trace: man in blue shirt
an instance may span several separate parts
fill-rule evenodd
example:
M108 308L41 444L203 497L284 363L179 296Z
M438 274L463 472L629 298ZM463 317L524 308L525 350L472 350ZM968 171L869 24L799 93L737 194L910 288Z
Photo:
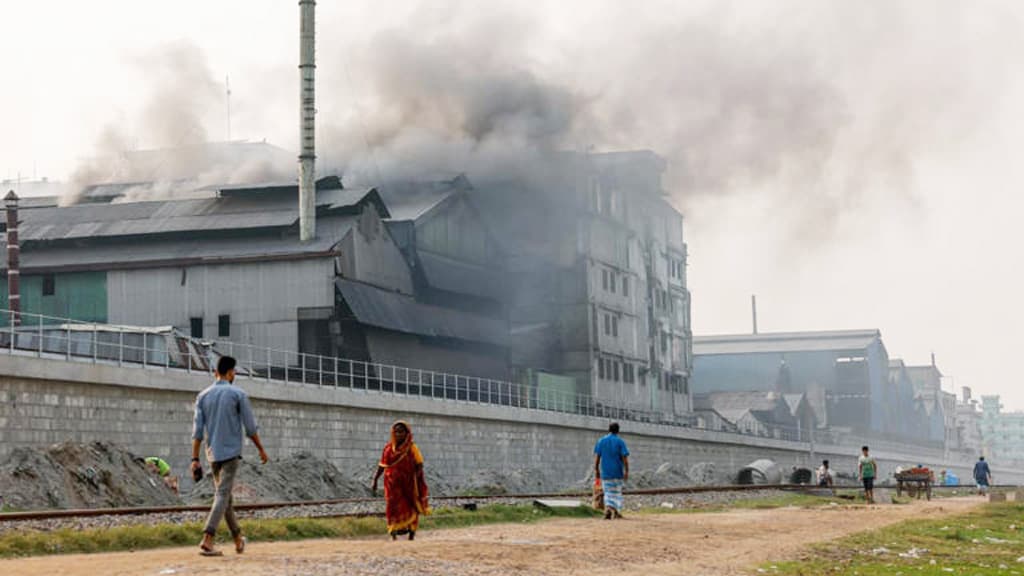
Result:
M222 519L226 520L235 544L236 552L240 554L244 551L245 542L233 510L232 490L242 454L243 430L257 448L262 463L269 460L258 435L258 429L247 393L234 385L236 360L229 356L223 356L218 360L215 383L198 394L196 402L192 440L192 460L191 467L194 477L201 468L199 457L200 448L205 437L207 458L211 464L215 493L214 501L204 529L204 536L200 547L202 556L218 556L223 553L214 548L214 536Z
M978 492L979 495L984 495L988 489L991 483L991 472L988 464L985 460L984 456L981 456L974 466L973 475L975 479Z
M623 487L629 476L629 464L628 460L629 452L625 442L618 436L620 428L618 423L612 423L609 427L609 433L598 441L594 448L595 460L595 477L600 479L604 495L605 511L605 519L622 518L621 511L623 507Z

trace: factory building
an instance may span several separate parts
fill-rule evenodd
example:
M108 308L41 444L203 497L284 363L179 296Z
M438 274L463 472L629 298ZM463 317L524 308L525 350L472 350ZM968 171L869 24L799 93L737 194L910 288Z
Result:
M653 153L557 155L544 186L497 182L478 189L463 175L440 181L394 182L375 188L348 188L335 176L317 181L315 238L300 242L297 186L292 183L194 187L169 199L152 199L157 184L101 184L87 188L70 207L36 199L19 211L21 310L61 318L139 326L171 326L198 339L527 383L550 394L582 396L591 408L626 406L653 419L680 420L690 411L689 378L691 363L689 299L681 216L667 201L659 182L665 163ZM7 307L6 290L0 289L0 306Z
M474 314L415 302L411 273L384 220L391 216L376 189L345 189L337 177L318 180L317 211L320 232L311 243L298 241L297 187L293 184L228 187L209 192L205 198L138 202L91 203L28 209L20 211L22 311L61 318L139 326L173 326L196 338L277 350L387 362L415 357L417 368L463 371L478 365L478 345L500 361L479 376L499 377L505 375L500 325L479 327ZM0 306L7 307L6 288L0 295Z

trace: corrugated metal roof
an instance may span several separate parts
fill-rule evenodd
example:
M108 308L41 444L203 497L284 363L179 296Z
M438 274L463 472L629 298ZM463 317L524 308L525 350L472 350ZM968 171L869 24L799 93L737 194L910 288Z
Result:
M367 284L337 278L334 284L357 320L362 324L399 332L437 338L446 338L504 346L506 342L505 325L500 321L459 311L420 303L408 296L374 287Z
M298 218L298 207L294 196L250 194L215 198L104 204L88 204L27 210L21 216L20 236L23 242L134 236L224 230L238 230L262 228L287 228L296 223ZM360 204L364 199L384 207L373 189L355 189L351 190L326 190L317 195L317 208L329 212Z
M843 350L863 350L882 337L879 330L850 330L848 331L831 331L788 333L771 333L735 335L699 336L694 338L693 351L695 355L718 355Z
M450 180L436 181L409 181L388 183L379 187L379 191L391 214L391 219L398 220L417 220L428 213L441 203L453 195L462 191L471 189L470 183L463 175Z
M457 293L470 294L484 298L496 299L500 298L503 288L503 279L499 273L482 267L461 262L425 251L419 249L418 254L419 260L428 283L434 288Z
M272 258L281 256L323 253L332 249L355 223L355 216L335 216L324 222L320 229L332 228L331 234L320 233L312 242L303 245L294 234L283 237L279 235L256 237L196 238L130 243L102 243L84 248L72 246L65 246L23 251L21 255L21 266L24 270L83 269L102 266L106 269L116 269L144 263L157 265L161 262L174 261L186 261L197 264L250 257L261 257ZM0 270L6 269L6 259L0 263ZM0 238L0 248L5 245Z

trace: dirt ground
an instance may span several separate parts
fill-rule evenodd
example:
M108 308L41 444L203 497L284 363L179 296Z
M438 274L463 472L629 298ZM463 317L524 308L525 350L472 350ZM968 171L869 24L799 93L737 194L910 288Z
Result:
M554 520L532 525L499 525L421 533L415 542L391 542L384 538L361 540L316 540L292 543L253 543L242 557L227 550L222 558L200 558L195 548L163 549L143 552L49 557L0 561L0 574L27 576L96 575L213 575L244 574L248 576L371 576L399 574L404 576L591 575L729 575L757 573L752 567L762 563L797 557L805 546L916 517L932 518L964 512L984 502L981 498L971 497L893 506L847 506L810 509L740 510L718 513L639 515L619 521L587 520Z

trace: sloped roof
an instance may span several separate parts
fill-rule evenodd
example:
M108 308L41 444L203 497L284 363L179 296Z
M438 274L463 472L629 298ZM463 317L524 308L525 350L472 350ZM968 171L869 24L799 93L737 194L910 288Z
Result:
M321 233L310 243L301 243L296 234L217 238L190 238L144 242L101 243L84 248L71 245L21 252L21 270L31 273L58 270L64 272L91 270L128 269L138 267L158 267L162 265L192 265L251 259L269 260L290 257L322 255L328 254L354 224L356 217L352 216L330 217L331 234ZM0 270L6 269L6 259L0 263ZM328 222L321 222L321 230L325 229ZM0 237L0 247L6 246Z
M339 278L334 281L336 287L357 321L363 324L383 329L429 337L455 339L504 346L508 340L504 323L497 320L446 308L419 303L411 297L395 292L384 290L367 284Z
M225 231L265 228L288 228L298 221L297 186L290 186L291 194L276 193L282 189L275 184L267 188L249 187L247 194L231 193L223 196L197 199L101 204L81 204L70 206L27 210L19 214L21 221L19 231L21 242L70 240L159 235L194 232ZM317 196L317 211L343 211L347 208L369 202L386 211L374 189L331 189L320 191ZM260 190L271 191L260 195Z
M714 355L824 351L857 350L865 349L882 337L879 330L847 330L843 331L830 331L728 335L694 336L693 351L695 355Z
M433 209L452 196L460 192L471 189L471 184L463 175L450 180L432 181L408 181L390 182L377 187L390 213L390 218L394 220L416 220L430 213Z

